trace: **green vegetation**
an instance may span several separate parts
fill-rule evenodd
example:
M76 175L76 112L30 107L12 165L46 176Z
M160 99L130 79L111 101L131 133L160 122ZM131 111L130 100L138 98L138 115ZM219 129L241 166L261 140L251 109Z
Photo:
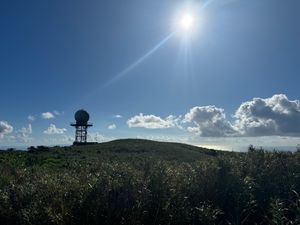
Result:
M27 152L17 151L0 151L0 224L105 224L109 225L126 224L134 225L147 224L165 225L170 224L183 225L201 224L205 225L216 224L237 225L272 224L277 225L300 224L300 150L294 153L288 152L267 152L250 147L248 153L223 152L205 149L182 144L157 142L142 140L120 140L96 145L74 147L32 148Z

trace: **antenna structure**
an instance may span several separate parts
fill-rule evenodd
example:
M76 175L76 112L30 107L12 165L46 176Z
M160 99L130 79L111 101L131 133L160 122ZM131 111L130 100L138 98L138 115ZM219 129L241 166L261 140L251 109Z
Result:
M86 144L87 142L87 131L88 127L92 127L94 125L90 123L88 123L89 119L89 115L88 112L82 109L78 110L74 115L76 123L71 123L71 127L72 126L76 128L75 135L75 141L72 143L75 145L79 145Z

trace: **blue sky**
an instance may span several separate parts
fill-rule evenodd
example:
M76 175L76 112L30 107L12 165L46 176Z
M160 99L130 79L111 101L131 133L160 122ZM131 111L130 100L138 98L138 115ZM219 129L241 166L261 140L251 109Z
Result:
M76 110L83 108L90 112L94 127L90 129L90 140L104 141L118 138L135 137L179 142L237 150L244 148L250 143L260 146L296 146L300 141L300 106L299 102L300 64L300 2L296 0L227 0L205 1L154 0L150 1L139 0L83 1L75 0L57 1L5 1L0 2L0 75L1 79L0 146L24 146L40 144L50 145L71 143L75 131L69 125ZM194 26L187 32L178 28L177 22L182 12L189 13L194 17Z

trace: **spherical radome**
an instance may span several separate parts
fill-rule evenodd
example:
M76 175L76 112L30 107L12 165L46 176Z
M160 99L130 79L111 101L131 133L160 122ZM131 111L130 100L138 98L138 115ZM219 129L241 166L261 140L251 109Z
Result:
M75 119L77 124L85 124L87 123L89 119L89 115L88 112L84 111L86 110L80 109L82 110L78 110L75 114Z

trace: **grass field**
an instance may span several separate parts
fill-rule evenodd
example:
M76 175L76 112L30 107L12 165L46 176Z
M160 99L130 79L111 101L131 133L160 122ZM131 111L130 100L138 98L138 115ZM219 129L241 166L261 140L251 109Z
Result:
M208 225L213 224L243 224L247 225L264 224L284 225L289 224L300 224L300 151L294 152L267 152L252 148L246 153L225 152L212 150L181 144L128 139L87 146L45 148L47 147L32 148L28 151L0 151L0 224L129 224L133 225L150 224L162 225L173 224L179 225L198 224Z

